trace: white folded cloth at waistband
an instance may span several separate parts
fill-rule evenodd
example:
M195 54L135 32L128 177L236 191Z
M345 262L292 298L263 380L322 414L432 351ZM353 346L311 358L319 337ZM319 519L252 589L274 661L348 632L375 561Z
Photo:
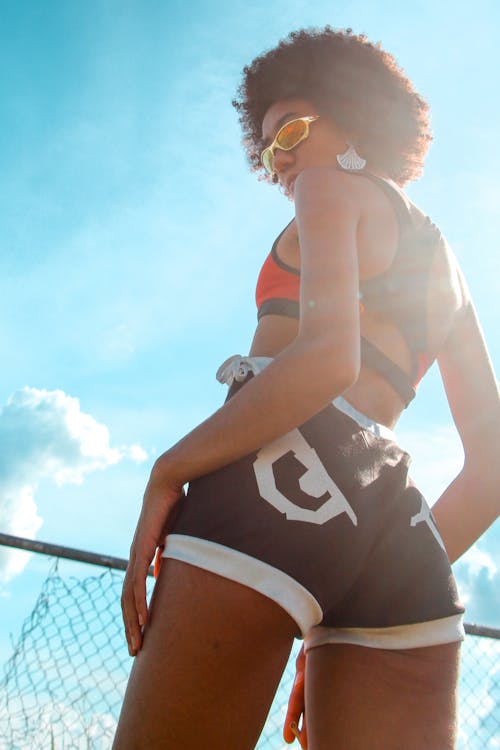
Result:
M244 381L250 371L255 375L259 373L272 361L272 357L233 355L224 361L218 369L216 375L217 381L231 386L235 380L238 382Z
M257 376L269 363L273 361L273 357L255 356L249 356L233 355L224 361L218 369L216 375L218 381L230 387L234 381L240 382L244 381L250 372ZM337 396L332 402L334 406L376 436L395 441L395 434L390 428L377 422L370 417L360 412L349 402L341 396Z

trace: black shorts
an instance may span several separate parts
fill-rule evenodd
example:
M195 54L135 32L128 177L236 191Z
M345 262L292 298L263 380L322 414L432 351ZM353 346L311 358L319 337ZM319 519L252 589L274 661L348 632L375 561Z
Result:
M353 409L344 399L338 399L298 428L249 455L191 483L171 533L167 536L164 556L181 560L249 586L274 600L292 616L306 641L306 648L339 642L383 648L411 648L463 640L463 606L459 603L455 583L444 547L425 499L408 476L409 455L396 444L390 431ZM232 383L228 398L252 375L253 358L240 358L242 378Z

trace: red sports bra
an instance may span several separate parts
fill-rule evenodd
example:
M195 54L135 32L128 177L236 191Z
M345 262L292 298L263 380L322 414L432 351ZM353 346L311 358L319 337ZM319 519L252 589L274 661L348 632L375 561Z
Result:
M360 297L362 308L384 314L397 325L407 343L411 357L411 373L407 373L370 341L361 336L361 357L364 365L379 372L397 392L407 406L416 394L415 388L433 361L427 350L427 305L431 266L434 255L439 245L444 242L442 235L428 217L417 225L411 212L410 204L404 193L391 182L364 170L349 173L363 176L377 183L390 199L397 215L399 230L399 243L393 262L387 270L360 283ZM284 263L277 255L277 245L286 227L275 241L262 267L257 281L256 298L259 320L263 315L273 314L299 318L300 271Z

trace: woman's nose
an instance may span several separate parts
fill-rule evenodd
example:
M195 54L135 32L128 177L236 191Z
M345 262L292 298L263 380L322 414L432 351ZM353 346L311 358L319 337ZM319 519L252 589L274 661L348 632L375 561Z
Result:
M294 157L292 151L287 151L280 149L276 149L274 155L274 170L279 173L281 172L292 164L294 160Z

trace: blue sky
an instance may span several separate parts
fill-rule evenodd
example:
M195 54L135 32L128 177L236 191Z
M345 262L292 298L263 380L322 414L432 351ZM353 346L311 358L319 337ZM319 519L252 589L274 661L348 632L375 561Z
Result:
M126 557L152 458L219 406L224 394L213 373L229 354L247 352L256 320L253 294L257 272L275 236L292 216L292 203L249 173L242 150L236 114L231 105L243 65L295 27L329 24L365 33L394 54L431 106L434 137L424 177L408 189L410 197L429 213L450 241L466 273L497 369L500 361L498 326L499 148L500 110L498 91L500 7L495 0L397 3L391 0L348 2L304 1L160 2L27 1L0 5L0 67L2 102L0 125L0 181L2 250L0 254L0 440L1 530ZM433 370L400 425L401 441L414 455L414 475L432 502L460 468L461 452L437 375ZM469 619L500 626L500 533L497 524L456 568ZM8 610L0 635L0 658L9 654L8 631L16 632L35 598L46 570L38 558L21 558L0 548L0 594Z

